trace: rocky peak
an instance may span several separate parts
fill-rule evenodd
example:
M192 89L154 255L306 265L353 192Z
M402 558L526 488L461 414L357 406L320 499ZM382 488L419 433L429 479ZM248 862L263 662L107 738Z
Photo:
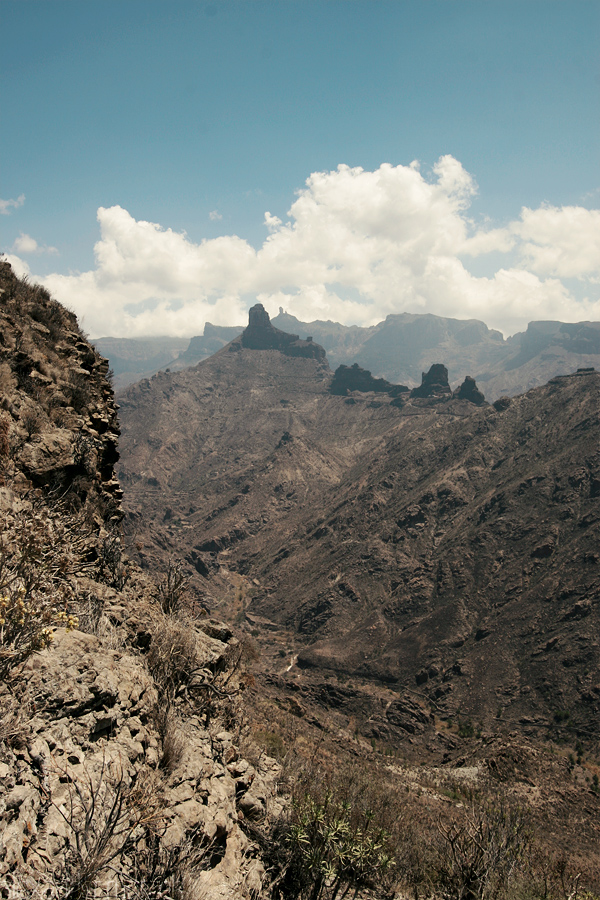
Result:
M272 324L268 313L261 303L257 303L249 311L249 324L242 334L239 340L232 343L231 349L238 350L242 348L256 350L278 350L288 356L311 358L325 360L325 349L310 339L300 340L299 335L291 334L276 329Z
M445 365L440 363L432 364L428 373L422 372L422 382L421 386L412 390L411 397L418 397L427 398L447 394L451 394L451 390L448 379L448 370Z
M478 388L475 379L470 376L466 376L463 382L452 395L458 399L466 400L479 406L484 405L486 402L484 395Z

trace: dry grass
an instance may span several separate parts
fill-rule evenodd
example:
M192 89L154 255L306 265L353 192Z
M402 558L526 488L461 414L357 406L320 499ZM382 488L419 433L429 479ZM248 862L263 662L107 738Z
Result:
M153 626L150 648L147 657L148 666L156 684L162 701L168 708L177 697L181 697L198 667L196 644L196 636L193 628L157 611Z

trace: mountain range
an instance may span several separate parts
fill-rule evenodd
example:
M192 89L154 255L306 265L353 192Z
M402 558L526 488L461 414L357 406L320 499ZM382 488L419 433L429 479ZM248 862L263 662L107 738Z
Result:
M7 896L170 898L238 897L242 900L332 900L352 890L357 900L391 900L391 896L488 897L552 900L599 894L599 647L599 373L586 366L521 395L487 403L472 376L457 379L438 358L413 388L373 374L357 362L330 367L323 346L273 326L262 306L251 309L248 326L198 366L145 379L114 400L106 361L90 346L72 313L0 262L0 893Z
M503 722L531 733L553 734L559 721L581 734L594 733L600 725L599 645L600 561L598 554L600 479L600 374L587 367L516 397L486 403L471 377L452 392L445 365L436 362L413 390L374 378L357 364L332 372L319 346L307 340L290 344L260 311L262 326L253 322L241 337L195 367L176 373L161 373L130 388L120 396L122 429L119 477L126 493L125 508L132 552L141 565L153 569L175 555L185 560L200 604L222 612L259 636L274 667L280 650L290 659L285 679L290 685L326 675L368 691L375 685L419 696L414 716L465 716L484 723ZM394 735L394 723L379 722L378 733Z
M328 321L303 322L280 309L279 315L273 318L273 325L282 331L312 338L324 347L330 366L357 364L371 371L374 376L413 386L420 384L421 373L441 359L450 371L452 384L456 385L468 374L474 376L490 403L502 395L514 395L544 384L552 377L574 371L579 367L598 366L600 359L600 322L563 323L556 321L538 321L529 323L527 330L505 340L500 332L488 328L482 321L445 318L428 314L407 314L392 315L373 327L346 326ZM206 323L203 335L188 340L172 338L132 339L101 338L95 341L96 348L109 359L114 372L114 382L117 390L167 368L174 372L194 365L218 351L243 331L243 327L222 327Z

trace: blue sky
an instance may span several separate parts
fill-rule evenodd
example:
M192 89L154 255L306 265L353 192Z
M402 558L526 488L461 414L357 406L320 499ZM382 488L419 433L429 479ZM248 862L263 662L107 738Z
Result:
M302 318L329 318L366 323L403 310L482 318L509 333L531 318L599 319L600 91L600 5L594 0L406 0L213 0L206 2L135 0L2 0L0 187L0 248L78 312L90 333L198 333L206 319L223 324L239 320L258 297L273 311L281 304ZM417 251L405 232L417 229L430 236ZM442 159L457 163L451 180ZM409 166L419 160L419 178Z

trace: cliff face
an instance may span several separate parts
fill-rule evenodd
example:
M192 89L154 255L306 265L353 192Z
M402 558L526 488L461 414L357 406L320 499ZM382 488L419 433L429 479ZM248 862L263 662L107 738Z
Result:
M114 475L119 429L107 363L86 340L73 317L42 289L16 278L8 265L0 262L0 895L21 898L180 897L185 883L188 898L248 897L260 889L263 869L240 825L244 816L266 821L272 761L263 758L254 766L240 756L232 730L244 731L239 706L241 647L228 629L206 618L198 625L186 617L185 584L171 566L157 584L144 576L124 557L119 535L121 489Z
M8 264L0 261L0 429L5 438L1 454L2 472L21 490L34 486L46 496L57 494L68 498L71 505L77 508L87 507L91 517L99 516L101 520L117 522L120 518L120 500L122 493L114 476L114 465L119 457L117 449L119 430L112 388L107 380L108 362L93 349L79 328L75 316L51 298L45 290L17 278Z

